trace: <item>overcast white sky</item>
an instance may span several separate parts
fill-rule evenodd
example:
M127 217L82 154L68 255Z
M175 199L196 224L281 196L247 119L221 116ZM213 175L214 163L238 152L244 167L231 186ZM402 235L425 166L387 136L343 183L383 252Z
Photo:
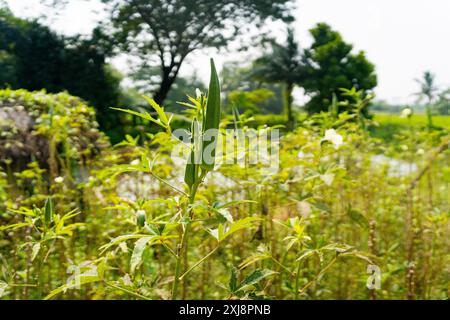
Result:
M345 40L354 44L355 49L366 51L367 56L376 66L379 83L376 91L378 98L387 100L393 103L406 103L413 100L411 94L418 90L414 78L419 78L426 69L435 73L439 87L450 87L450 0L297 0L296 19L296 32L302 46L308 46L311 41L307 31L318 22L326 22L341 33ZM51 23L52 28L65 34L88 33L103 16L100 5L94 0L75 0L70 7ZM36 17L43 11L36 0L6 0L16 15L24 17ZM209 68L207 57L202 53L196 53L188 59L189 64L181 70L181 74L187 74L195 67L202 79L208 79ZM226 60L240 58L234 53L214 53L213 54L219 67ZM126 67L123 59L116 59L114 62L119 69L125 71Z

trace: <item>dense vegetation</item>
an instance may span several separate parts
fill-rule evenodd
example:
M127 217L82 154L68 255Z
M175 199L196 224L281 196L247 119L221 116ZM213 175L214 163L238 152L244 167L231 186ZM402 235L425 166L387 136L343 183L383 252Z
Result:
M280 169L273 172L261 165L239 164L208 166L186 164L186 159L171 157L171 151L177 144L171 133L171 117L153 101L148 100L159 116L157 120L147 113L137 115L162 128L161 132L140 137L128 137L113 148L99 148L99 154L80 158L78 153L66 152L63 139L55 141L58 176L37 161L30 162L27 168L15 171L5 167L0 195L4 200L1 245L2 268L1 293L4 298L125 298L129 299L224 298L328 299L405 298L443 299L448 297L447 275L443 271L448 263L449 161L449 132L444 128L416 131L422 124L411 124L398 131L389 143L370 136L366 129L370 122L357 112L324 112L309 118L300 127L281 137L279 149ZM188 117L195 117L192 130L217 126L218 86L213 74L208 98L201 93L190 101ZM22 104L32 115L36 104L53 104L51 95L2 92L3 110ZM54 121L37 121L39 128L26 128L30 135L49 138L66 134L58 113L66 113L61 109L57 114L40 117ZM266 126L250 129L246 117L237 115L231 124L261 136L272 128ZM380 290L369 290L365 284L378 281L371 272L380 269ZM353 111L365 104L354 91L351 97ZM247 144L243 149L231 152L249 156L253 149ZM72 98L61 97L60 102L69 104ZM50 128L56 131L48 135Z
M329 25L321 22L311 29L312 45L303 49L294 35L291 1L102 0L110 16L88 36L62 37L38 20L29 21L15 17L0 0L0 299L24 299L449 299L450 137L449 90L437 87L434 74L427 71L418 81L417 102L412 106L393 106L383 101L374 101L373 89L378 82L374 65ZM208 88L194 74L182 77L178 74L191 52L211 48L222 49L248 36L246 44L262 50L252 61L225 63L219 75L212 59ZM120 85L122 76L107 62L118 53L135 58L127 76L132 85L127 89ZM271 38L265 23L275 20L286 24L286 41ZM309 99L303 106L295 105L294 88L302 88ZM69 0L51 0L64 6ZM141 96L136 92L146 92L153 97ZM199 69L207 63L197 61Z

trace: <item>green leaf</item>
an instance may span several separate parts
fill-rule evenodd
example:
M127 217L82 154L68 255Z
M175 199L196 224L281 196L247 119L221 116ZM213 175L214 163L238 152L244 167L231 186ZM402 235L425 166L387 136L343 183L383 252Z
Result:
M311 202L312 205L318 209L325 212L330 213L331 211L331 210L328 206L328 205L323 202L315 201L317 202Z
M233 200L235 201L231 201L224 204L220 204L215 207L218 209L225 208L236 205L240 204L249 203L257 203L257 201L249 200Z
M141 118L159 125L165 128L166 129L167 128L165 124L161 123L163 122L153 118L148 112L142 113L128 109L116 108L111 108L111 109L119 111L133 115Z
M6 282L2 281L0 281L0 298L1 298L7 294L8 284Z
M239 291L247 289L252 286L255 285L262 280L274 274L276 274L276 272L271 270L266 269L260 270L262 269L257 269L249 275L241 282L240 286L237 291Z
M270 253L267 248L263 245L258 246L258 252L243 261L239 266L240 269L243 269L259 261L269 259L272 257Z
M48 197L45 203L44 214L44 219L45 223L47 226L52 222L53 212L53 205L52 198L50 197Z
M317 253L316 250L310 249L306 249L308 250L305 250L303 254L295 260L297 261L301 261L305 259L306 259L312 255L316 254Z
M217 212L219 214L228 221L228 222L233 223L233 218L230 212L229 211L229 210L222 208L224 209L219 209L214 211Z
M161 121L165 126L167 129L169 126L169 120L167 116L164 111L164 108L163 108L157 104L154 100L144 95L143 97L147 100L150 105L154 108L158 115Z
M111 240L110 243L107 244L101 247L100 246L101 253L105 252L107 250L111 247L115 245L117 245L123 242L133 239L138 239L146 237L148 237L148 235L132 234L128 235L119 236Z
M233 106L232 109L234 124L236 132L238 129L242 129L242 123L240 114L238 110L239 109L235 107L237 106Z
M204 138L203 145L202 168L206 171L211 171L214 169L215 159L215 155L218 137L218 132L221 114L220 97L220 85L217 73L213 59L211 59L211 75L208 93L206 112L204 127L204 133L208 134ZM209 153L207 157L205 157L205 153ZM208 130L215 130L213 132Z
M41 244L39 243L37 243L33 245L32 252L31 261L34 261L38 254L41 248Z
M230 225L230 226L222 236L219 241L221 241L227 237L240 230L245 229L250 229L255 227L253 223L253 222L261 220L260 218L256 217L246 217L248 218L241 219L236 221Z
M368 220L367 219L360 211L350 208L347 211L347 213L351 220L352 220L357 223L362 227L367 228L369 224Z
M235 267L233 266L230 271L229 289L232 293L236 292L237 288L238 290L237 281L237 271Z
M49 293L44 299L44 300L48 300L61 293L64 292L69 289L75 288L79 285L81 286L83 285L98 282L103 280L98 275L94 275L82 274L78 277L77 278L76 283L73 281L54 290Z
M25 222L21 223L18 223L0 227L0 231L9 230L13 230L32 225L32 222Z
M136 241L134 249L132 255L130 265L130 273L133 274L138 266L141 264L142 260L142 256L147 244L153 237L145 237Z

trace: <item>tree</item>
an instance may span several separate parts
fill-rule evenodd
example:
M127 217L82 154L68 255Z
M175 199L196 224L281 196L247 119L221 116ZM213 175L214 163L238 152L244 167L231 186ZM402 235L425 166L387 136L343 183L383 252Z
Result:
M0 87L23 88L31 91L45 89L49 92L54 93L65 91L84 99L97 108L97 116L102 129L107 131L119 128L117 114L108 108L119 104L121 97L121 75L107 64L106 60L112 49L99 29L95 30L90 38L75 37L67 38L59 35L37 21L28 21L14 17L9 10L0 9Z
M246 93L250 93L253 103L257 104L257 112L265 114L280 114L283 110L283 94L282 85L278 83L270 83L259 81L255 81L253 71L253 65L245 62L237 61L229 61L223 65L221 76L221 87L224 98L224 109L231 113L231 106L238 107L239 112L245 112L246 107L240 106L236 106L236 95L240 92L242 96L246 96ZM261 93L265 92L265 99L259 98L255 99L254 93L261 97Z
M357 90L370 91L377 85L377 79L374 65L367 60L363 51L353 54L352 52L353 46L345 42L337 31L332 30L330 26L324 23L319 23L316 27L310 30L313 40L311 47L306 50L304 55L306 64L305 71L306 76L302 78L299 84L311 98L304 108L310 113L323 111L327 111L335 94L338 100L343 100L341 88L350 89L354 86Z
M424 99L426 100L425 105L426 112L428 121L428 127L431 128L433 127L432 118L432 113L431 108L436 96L438 89L435 84L435 75L429 71L425 71L421 79L414 79L420 86L420 91L416 93L420 101Z
M264 88L254 90L250 91L241 91L239 90L230 92L228 99L229 107L236 108L240 113L242 112L250 114L256 113L260 113L260 105L267 102L269 100L275 95L274 92Z
M450 88L446 90L445 90L440 93L439 94L438 98L435 104L436 111L441 115L450 115Z
M101 0L110 5L111 20L115 38L122 49L139 58L141 66L148 70L149 74L153 74L152 67L158 66L159 70L158 79L153 79L157 84L154 95L156 102L161 104L166 98L178 75L180 69L187 56L195 50L213 47L222 48L244 31L246 24L260 25L268 19L281 19L285 21L293 20L288 11L291 0L191 0Z
M294 37L294 30L288 27L286 45L281 45L272 40L271 47L271 52L259 58L255 61L253 75L255 79L271 83L282 83L284 86L284 106L287 119L288 127L292 128L294 121L294 117L292 109L293 96L292 95L295 83L301 82L304 74L304 67L302 61L302 57L300 53L299 46Z

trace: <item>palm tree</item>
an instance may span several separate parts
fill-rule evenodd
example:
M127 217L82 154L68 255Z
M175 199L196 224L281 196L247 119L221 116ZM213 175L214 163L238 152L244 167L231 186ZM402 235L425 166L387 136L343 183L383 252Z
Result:
M435 99L438 89L435 83L435 75L429 71L425 71L423 74L422 79L414 79L420 86L420 91L415 94L419 97L419 101L426 99L425 105L428 121L428 127L431 128L433 127L432 120L432 116L431 107Z
M284 99L284 110L287 117L287 125L289 129L292 129L294 122L294 117L292 109L293 97L292 95L295 83L298 83L303 74L303 69L302 56L300 52L299 46L294 36L294 32L292 28L288 27L287 32L287 39L284 45L278 43L274 41L271 42L271 51L257 59L254 63L252 75L256 80L269 83L280 83L284 85L283 93Z

